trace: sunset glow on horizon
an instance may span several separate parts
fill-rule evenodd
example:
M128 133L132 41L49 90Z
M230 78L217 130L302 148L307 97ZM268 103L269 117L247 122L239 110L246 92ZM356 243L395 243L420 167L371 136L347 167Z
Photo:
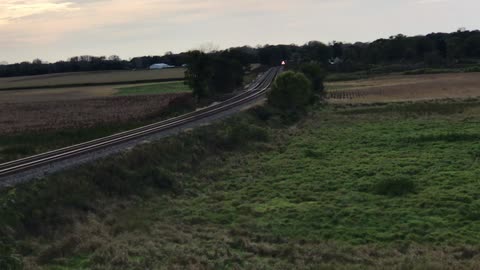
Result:
M59 3L48 0L26 1L4 0L4 3L0 3L0 23L6 24L15 22L15 20L21 18L37 14L41 14L46 12L63 11L67 11L72 4L71 2L63 2Z

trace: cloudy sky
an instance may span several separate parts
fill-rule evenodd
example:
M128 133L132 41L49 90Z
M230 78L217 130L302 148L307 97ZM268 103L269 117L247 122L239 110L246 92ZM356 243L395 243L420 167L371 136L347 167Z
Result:
M471 30L480 28L480 1L476 0L0 0L0 61L17 62L26 60L30 61L37 57L49 61L63 60L75 55L119 55L124 58L143 55L159 55L168 51L179 52L199 47L203 44L212 43L222 48L244 45L291 43L301 44L310 40L331 41L370 41L400 33L411 35L454 31L461 27Z

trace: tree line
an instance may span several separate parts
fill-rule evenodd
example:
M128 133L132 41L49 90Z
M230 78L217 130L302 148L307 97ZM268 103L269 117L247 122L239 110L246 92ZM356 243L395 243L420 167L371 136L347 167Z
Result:
M326 44L316 41L311 41L303 45L269 45L254 47L245 46L212 53L214 54L223 53L233 60L243 65L254 63L260 63L266 65L278 65L281 61L286 60L293 65L308 62L316 62L321 64L326 70L338 72L348 72L372 69L376 67L397 65L399 69L403 69L427 67L459 67L477 63L477 59L480 59L480 31L471 31L459 30L452 33L434 33L423 36L408 37L402 34L368 43L351 43L333 42ZM176 66L180 66L188 63L190 58L190 52L176 54L168 52L162 56L148 56L136 57L130 60L123 60L116 56L105 57L85 56L73 57L67 60L54 63L45 63L38 59L31 62L25 62L8 65L0 65L0 77L35 75L66 72L108 70L121 70L144 69L155 63L164 63Z

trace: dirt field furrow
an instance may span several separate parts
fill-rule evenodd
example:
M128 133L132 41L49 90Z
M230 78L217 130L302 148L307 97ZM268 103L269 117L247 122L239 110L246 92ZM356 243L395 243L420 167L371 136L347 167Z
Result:
M80 100L48 101L24 103L0 103L0 135L11 134L29 131L38 131L59 130L67 128L83 128L105 123L105 124L122 122L137 119L143 119L157 114L165 110L171 102L177 102L181 99L190 99L190 94L181 93L173 94L120 97L93 98Z
M405 101L428 100L452 98L474 98L480 96L480 73L463 73L459 74L445 74L429 75L407 76L401 75L380 77L372 79L345 82L327 83L327 98L333 103L365 103L386 102Z

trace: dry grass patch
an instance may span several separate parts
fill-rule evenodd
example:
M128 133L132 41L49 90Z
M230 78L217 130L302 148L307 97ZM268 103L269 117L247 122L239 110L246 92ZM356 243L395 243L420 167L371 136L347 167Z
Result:
M327 83L328 97L332 103L368 103L385 102L408 101L429 100L451 98L470 98L480 96L480 76L475 73L460 73L456 74L444 74L424 75L410 76L404 75L386 76L369 79L346 82Z
M146 231L142 220L130 220L127 229L118 230L117 227L125 227L126 218L132 210L111 212L104 219L91 214L84 222L75 224L69 231L46 246L37 254L26 258L27 269L204 269L380 269L474 269L480 265L480 249L476 246L443 246L439 247L414 244L379 245L373 244L353 246L333 241L319 241L297 240L239 229L230 229L212 224L191 224L158 216L154 210L141 203L141 207L130 206L146 217L149 223ZM46 268L44 262L50 262Z

